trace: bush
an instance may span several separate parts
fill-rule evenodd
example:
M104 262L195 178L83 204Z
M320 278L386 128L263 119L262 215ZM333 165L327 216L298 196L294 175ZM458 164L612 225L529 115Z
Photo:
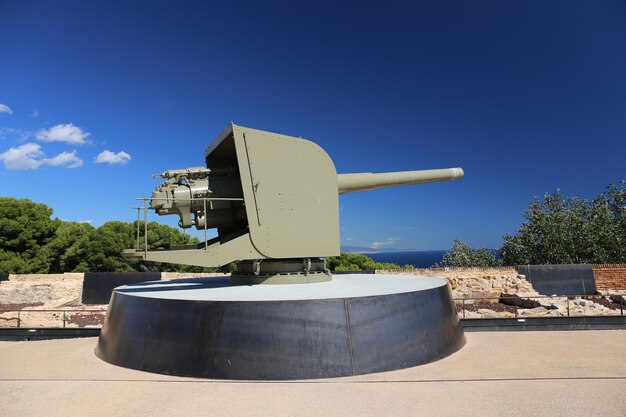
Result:
M332 271L350 271L375 270L379 269L386 270L398 270L402 269L399 265L388 263L378 263L366 256L361 254L350 254L342 252L338 257L326 257L326 266Z
M497 266L501 264L494 251L481 247L477 249L472 248L470 245L458 239L455 239L449 251L445 253L441 264L435 264L434 267L490 267Z
M54 236L60 221L53 221L50 217L54 210L43 204L39 204L27 199L16 199L8 197L0 197L0 273L46 273L50 271L50 254L44 248Z
M121 257L121 250L135 247L136 231L137 223L110 221L97 228L85 223L69 222L50 218L54 211L44 204L38 204L26 199L17 199L6 197L0 197L0 273L51 273L99 271L104 272L121 272L141 270L150 270L192 272L216 271L218 269L162 263L155 263ZM198 244L197 240L171 227L152 222L148 226L148 244L150 249L167 249L173 245L190 244ZM143 248L143 223L140 223L140 243Z
M542 200L535 198L523 215L526 220L515 234L504 235L504 244L501 250L504 263L510 265L537 264L626 263L626 184L623 180L619 185L610 184L606 193L602 193L591 201L576 197L566 197L558 190L551 194L545 194Z

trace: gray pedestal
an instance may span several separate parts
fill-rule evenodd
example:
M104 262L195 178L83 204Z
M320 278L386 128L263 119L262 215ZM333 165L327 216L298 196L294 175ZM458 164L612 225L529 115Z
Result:
M461 348L465 341L446 280L441 279L392 275L336 275L332 281L312 284L272 285L234 285L227 279L215 278L149 282L118 287L114 290L95 354L107 362L124 367L165 374L223 379L276 380L335 377L393 370L427 363L447 356Z

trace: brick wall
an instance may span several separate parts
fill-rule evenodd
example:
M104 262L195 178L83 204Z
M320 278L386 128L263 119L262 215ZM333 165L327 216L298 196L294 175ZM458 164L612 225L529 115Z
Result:
M626 264L616 264L614 265L593 265L593 269L596 286L596 289L601 291L612 290L626 290Z

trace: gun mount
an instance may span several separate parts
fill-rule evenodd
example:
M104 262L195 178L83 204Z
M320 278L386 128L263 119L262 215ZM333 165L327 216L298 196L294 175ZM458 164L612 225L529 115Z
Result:
M337 174L333 162L323 149L308 140L252 129L230 124L205 151L206 167L196 167L166 171L155 176L165 179L151 196L149 208L161 215L179 215L179 226L183 228L217 229L217 237L188 247L165 250L125 250L123 255L153 261L212 267L223 266L237 261L238 269L232 279L253 283L290 283L315 282L331 280L322 257L340 255L338 194L372 190L385 187L462 179L465 174L461 168L383 173Z

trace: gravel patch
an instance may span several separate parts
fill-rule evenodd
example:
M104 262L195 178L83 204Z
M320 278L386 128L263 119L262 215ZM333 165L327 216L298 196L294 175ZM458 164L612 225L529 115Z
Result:
M4 312L22 310L32 307L39 307L44 305L44 303L14 303L12 304L0 304L0 313Z
M515 306L507 305L499 303L495 303L486 301L478 301L472 304L466 303L465 306L465 312L476 312L480 309L487 309L491 310L495 312L505 312L514 313L516 309ZM463 310L463 305L460 303L456 303L456 309L457 313L461 313Z
M66 322L69 324L74 324L78 327L95 326L100 326L104 323L105 313L74 313L70 315L69 314Z

